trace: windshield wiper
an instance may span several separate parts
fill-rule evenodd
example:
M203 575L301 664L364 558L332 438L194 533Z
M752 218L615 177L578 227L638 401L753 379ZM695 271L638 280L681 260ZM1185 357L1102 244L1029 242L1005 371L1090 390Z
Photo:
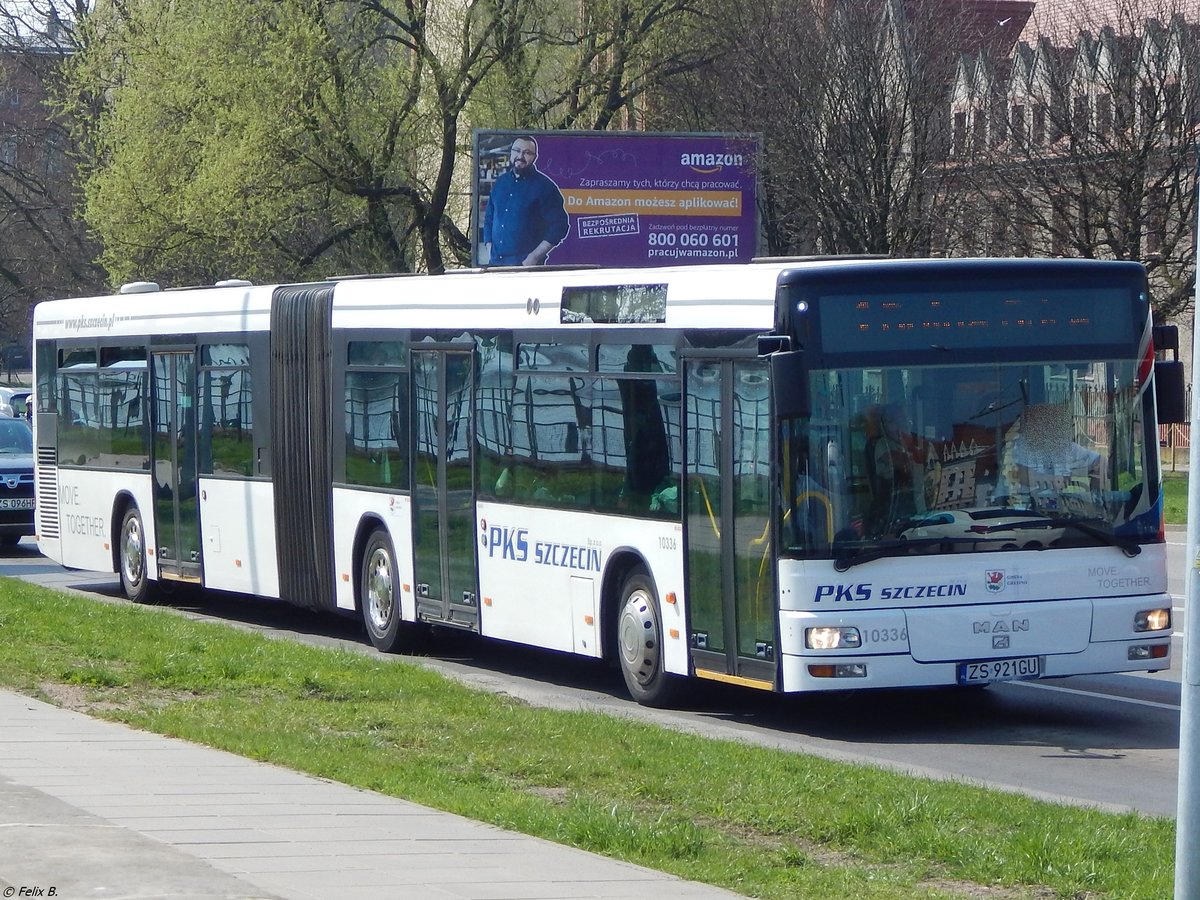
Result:
M1014 523L1008 523L990 528L988 532L1032 528L1061 528L1074 530L1121 550L1126 556L1132 558L1142 553L1141 545L1129 538L1121 537L1097 525L1091 520L1047 516L1040 519L1032 519ZM1044 546L1037 549L1048 549Z

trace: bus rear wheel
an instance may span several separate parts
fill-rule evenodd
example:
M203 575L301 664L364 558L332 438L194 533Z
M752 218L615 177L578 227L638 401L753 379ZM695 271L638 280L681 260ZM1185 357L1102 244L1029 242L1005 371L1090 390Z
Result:
M662 629L655 586L645 569L638 566L627 575L622 586L617 625L617 655L622 674L631 697L640 704L655 707L667 706L677 693L680 680L665 671L662 647Z
M150 598L150 584L147 576L145 536L142 519L136 506L131 505L126 510L122 520L118 545L120 573L123 591L129 600L138 603L148 602Z
M364 549L359 587L362 618L372 645L382 652L399 652L410 643L409 627L402 620L395 554L389 535L382 529L376 529L371 534Z

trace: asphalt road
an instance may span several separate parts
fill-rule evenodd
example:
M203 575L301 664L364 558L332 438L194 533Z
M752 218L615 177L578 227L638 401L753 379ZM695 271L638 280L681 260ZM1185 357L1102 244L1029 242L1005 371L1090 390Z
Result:
M599 663L448 632L434 634L420 662L468 683L547 707L601 710L707 735L884 766L915 774L980 783L1055 800L1163 816L1176 814L1185 555L1183 532L1168 534L1169 587L1175 599L1174 670L1156 675L1116 675L994 685L983 691L948 689L895 690L825 695L782 696L706 683L691 693L683 708L668 711L644 709L626 698L619 674ZM283 604L209 592L183 591L171 598L171 607L193 618L214 618L267 634L374 654L357 621L300 610ZM0 556L0 573L123 604L116 576L65 570L37 554L36 545L28 541Z

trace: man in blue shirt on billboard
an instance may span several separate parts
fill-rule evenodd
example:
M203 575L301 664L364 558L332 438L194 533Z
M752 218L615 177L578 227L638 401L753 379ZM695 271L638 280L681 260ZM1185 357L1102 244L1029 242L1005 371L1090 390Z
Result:
M535 166L538 148L535 138L521 135L512 141L509 169L497 178L489 196L483 222L481 264L495 266L533 266L545 264L549 252L565 238L569 227L563 198L558 186Z

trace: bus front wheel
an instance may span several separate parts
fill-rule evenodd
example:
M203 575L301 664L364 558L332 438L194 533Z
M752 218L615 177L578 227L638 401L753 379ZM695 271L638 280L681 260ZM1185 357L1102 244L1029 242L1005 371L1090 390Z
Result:
M120 573L123 590L129 600L138 603L148 602L150 595L150 585L147 576L145 536L142 519L137 507L132 505L127 508L122 521L119 541Z
M619 664L627 687L632 698L642 705L660 707L668 705L678 691L679 679L664 671L662 629L655 586L645 569L639 566L630 571L623 583L617 625L617 652Z
M382 652L398 652L408 643L408 626L402 620L395 553L389 536L382 528L371 532L364 551L360 581L360 602L363 620L373 646Z

